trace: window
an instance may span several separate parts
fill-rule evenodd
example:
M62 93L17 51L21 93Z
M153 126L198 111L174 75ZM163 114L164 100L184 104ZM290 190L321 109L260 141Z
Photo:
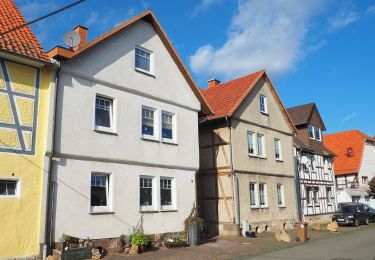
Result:
M16 180L0 180L0 197L14 197L18 195L17 193L18 189L17 187L18 185L18 181Z
M316 127L315 128L315 139L318 141L322 141L321 130L320 128Z
M311 197L312 189L311 187L305 187L306 193L306 201L307 205L311 205L312 203Z
M327 204L329 204L329 206L332 202L332 191L331 187L326 187L326 196Z
M252 132L248 132L248 153L251 155L256 155L255 146L255 134Z
M310 156L310 160L311 164L310 162L311 168L312 169L310 170L315 171L315 168L316 160L314 155L312 155Z
M257 142L258 156L261 157L265 157L265 148L264 139L264 135L260 134L257 134Z
M320 188L316 187L313 189L313 201L316 207L319 203L319 189Z
M155 113L156 113L155 109L146 107L142 107L142 137L156 137L155 120Z
M108 174L104 174L92 173L91 176L91 211L99 211L108 210L110 205L109 200L109 176Z
M357 203L359 202L360 198L360 196L352 196L352 202Z
M362 176L362 184L367 185L368 183L368 177L366 176Z
M250 207L255 208L253 207L257 207L257 204L256 200L257 202L256 191L256 185L255 183L251 183L249 184L250 198Z
M284 185L280 184L277 184L277 198L278 206L280 207L284 207L285 205L285 200L284 189Z
M173 191L172 193L173 186L173 182L172 184L173 179L171 178L161 177L160 180L160 200L161 210L166 209L172 209L173 207Z
M267 195L266 184L264 183L260 183L259 186L259 202L261 203L259 203L261 207L267 207Z
M303 172L308 173L309 173L309 168L307 163L302 163Z
M276 160L282 161L280 160L282 160L281 151L281 143L280 139L274 139L275 149L275 156Z
M266 96L262 95L259 96L260 106L260 112L265 113L269 112L267 110L267 100Z
M315 139L314 130L314 126L310 125L308 125L308 134L310 139Z
M140 70L143 71L151 73L151 52L144 49L138 48L136 46L135 51L135 68Z
M141 176L140 179L140 206L141 210L146 210L153 209L154 204L153 201L154 198L153 193L153 177L145 176Z
M173 129L174 127L174 116L172 113L166 112L162 112L162 135L163 141L173 141L175 138Z
M104 130L108 131L109 130L113 130L113 100L111 99L96 95L95 108L95 129L100 130Z

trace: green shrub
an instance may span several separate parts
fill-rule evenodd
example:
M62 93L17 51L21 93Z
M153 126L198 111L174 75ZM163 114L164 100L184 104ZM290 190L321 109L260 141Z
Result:
M137 232L137 233L132 234L131 240L131 244L133 245L142 246L147 246L150 242L150 238L146 235L142 233Z

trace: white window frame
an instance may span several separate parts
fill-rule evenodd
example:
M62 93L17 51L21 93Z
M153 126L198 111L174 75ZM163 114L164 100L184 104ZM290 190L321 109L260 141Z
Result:
M282 150L281 140L278 138L274 138L275 153L275 157L276 161L283 161ZM279 158L276 157L276 154L277 150L276 152L277 148L279 153Z
M268 114L268 110L267 97L264 95L260 94L259 97L259 106L260 112L264 114ZM264 111L262 111L262 105L261 101L263 98L264 105L263 103L264 109Z
M315 128L314 131L314 136L316 141L322 142L322 132L320 128L318 127L313 127ZM316 130L318 130L319 135L319 139L316 135Z
M256 136L257 134L251 131L248 131L247 137L248 139L248 154L251 156L257 156L257 147ZM253 149L253 153L250 153L250 138L252 138Z
M141 108L141 123L140 121L141 126L140 130L142 139L148 139L152 140L159 141L159 127L159 121L158 110L155 108L150 106L142 105ZM144 134L142 133L143 125L143 109L152 110L154 113L154 131L153 135Z
M20 198L21 196L21 179L17 178L5 178L1 177L0 180L1 181L9 181L16 182L16 186L15 193L14 195L0 195L0 199L5 199Z
M162 110L160 114L160 134L162 142L167 143L177 144L177 114L175 113L164 110ZM172 116L172 139L165 138L164 139L162 135L163 121L163 114L165 114L171 116Z
M113 193L114 195L113 188L113 182L114 182L113 178L113 174L108 172L104 172L92 171L90 175L89 181L90 187L90 196L89 205L90 213L104 213L113 212ZM106 192L107 198L107 206L91 206L91 176L94 175L98 175L107 176L107 188Z
M134 47L134 67L135 71L138 71L149 75L154 76L154 52L151 50L145 48L141 46L136 44ZM136 67L136 49L138 49L148 53L150 56L150 71L145 70L141 68Z
M309 139L315 140L315 127L313 125L309 124L308 127L308 135ZM310 134L310 126L312 130L312 135L313 135L311 138Z
M249 202L250 208L259 208L259 201L258 184L255 182L249 182ZM250 186L253 185L254 189L254 197L255 203L253 206L251 203L251 191Z
M313 188L312 186L305 186L306 201L306 205L308 206L312 206L313 204L313 198L312 194Z
M314 187L312 188L313 198L313 203L315 207L319 206L319 200L320 202L319 193L319 187Z
M138 196L139 201L138 206L139 204L139 210L142 212L153 211L157 211L158 209L158 204L157 202L159 198L158 197L157 185L156 184L158 180L159 179L154 176L146 175L140 175L138 181L139 179L138 184L139 182L138 191L139 195ZM140 180L141 178L150 179L151 179L152 183L152 205L145 206L141 205L140 204L140 189L141 191Z
M116 133L117 131L117 99L113 97L99 93L95 92L94 94L93 111L93 129L96 131L111 133ZM99 98L106 99L111 101L110 121L110 127L105 127L96 125L96 99Z
M257 133L257 143L256 141L257 147L256 145L257 149L257 153L258 157L262 158L266 158L266 149L265 138L264 134ZM259 144L258 139L259 141L258 137L261 137L262 143L262 149L263 153L264 154L260 155L259 150Z
M285 207L285 194L284 185L279 183L278 182L276 189L277 187L277 203L279 208L284 207ZM281 204L279 204L279 196L281 196ZM279 190L280 190L280 194L279 195ZM280 189L279 188L280 186Z
M159 181L158 179L159 197L159 203L160 211L167 211L176 210L176 188L175 179L174 177L160 176ZM161 205L161 188L160 184L161 180L171 180L171 205Z
M260 208L268 208L268 200L267 185L266 183L262 183L262 182L258 184L259 188L258 186L259 200L259 204ZM264 198L264 205L262 205L261 200L261 188L260 188L263 184Z

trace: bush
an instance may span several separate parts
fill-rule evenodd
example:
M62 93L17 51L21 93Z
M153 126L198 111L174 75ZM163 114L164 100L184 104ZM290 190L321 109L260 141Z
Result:
M150 241L150 238L146 235L142 233L139 232L137 233L132 234L131 239L131 244L134 245L141 246L145 246L149 245Z
M369 186L369 190L368 192L370 197L375 198L375 177L373 177L368 184Z
M177 236L170 236L172 237L167 237L164 241L164 243L167 248L178 247L183 247L188 246L187 239L185 237Z

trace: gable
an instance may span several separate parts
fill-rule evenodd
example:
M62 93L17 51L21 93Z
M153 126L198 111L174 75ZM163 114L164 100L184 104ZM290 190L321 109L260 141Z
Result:
M132 24L82 52L70 59L64 62L62 67L65 72L94 81L99 81L108 85L114 85L118 88L125 88L137 93L137 92L162 99L171 101L198 111L200 110L200 102L168 51L161 39L151 24L142 20L138 20ZM155 71L154 76L138 72L134 69L135 55L135 46L137 45L153 52Z
M316 106L315 104L311 112L311 114L309 119L309 123L322 129L322 130L326 130L324 123Z
M243 101L234 113L233 117L248 121L259 125L268 127L291 134L295 132L294 128L284 108L280 102L273 87L267 77L263 76L257 83L251 91ZM263 115L260 111L259 95L263 95L267 97L268 115Z

